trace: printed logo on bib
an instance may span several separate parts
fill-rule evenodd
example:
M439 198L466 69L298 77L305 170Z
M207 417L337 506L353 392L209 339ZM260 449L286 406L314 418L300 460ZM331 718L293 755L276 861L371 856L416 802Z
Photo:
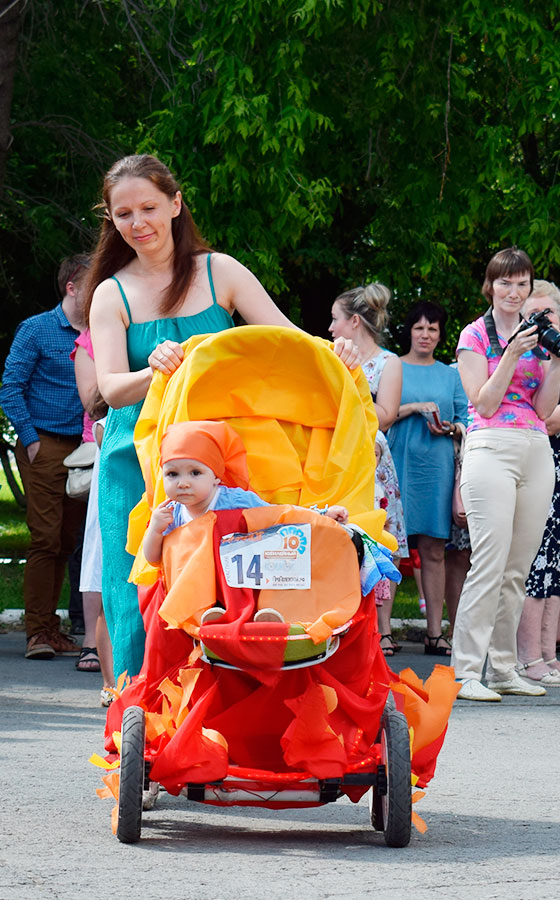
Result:
M309 589L311 585L311 561L310 557L311 529L310 523L300 525L277 525L252 533L235 533L224 536L220 544L220 558L227 584L232 587L245 587L261 589Z

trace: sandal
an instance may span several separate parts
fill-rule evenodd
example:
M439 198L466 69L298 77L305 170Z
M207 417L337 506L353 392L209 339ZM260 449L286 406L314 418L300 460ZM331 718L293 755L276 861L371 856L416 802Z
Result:
M380 636L380 648L384 656L388 657L392 657L394 654L394 645L393 640L391 634L386 634ZM387 642L385 646L383 646L383 641Z
M424 653L428 655L451 657L451 645L448 639L442 634L439 635L432 637L428 635L425 636L424 641Z
M79 657L75 664L76 670L84 672L93 672L97 673L101 671L100 663L96 647L82 647L80 650Z
M543 656L537 659L527 663L519 663L516 668L521 677L527 680L541 685L547 687L560 686L560 672L556 669L552 669L539 677L532 676L528 673L528 669L540 663L547 665L552 661L544 661Z

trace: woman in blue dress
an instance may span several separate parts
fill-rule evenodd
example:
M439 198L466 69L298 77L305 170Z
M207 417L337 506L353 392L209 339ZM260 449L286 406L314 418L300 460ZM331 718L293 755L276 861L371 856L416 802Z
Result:
M232 314L236 308L248 324L291 326L253 274L231 256L212 252L198 231L173 175L163 163L148 154L119 159L106 175L103 188L104 217L100 237L89 272L86 311L89 316L99 388L110 407L104 436L100 469L100 521L103 545L103 601L113 646L115 676L126 670L135 676L142 666L145 635L138 605L137 588L127 581L133 559L125 550L129 513L139 500L145 487L133 444L133 429L155 370L171 375L181 363L184 354L180 344L193 335L216 332L233 327ZM340 340L334 350L348 366L357 365L357 351L350 340Z
M434 359L434 352L440 340L444 340L447 314L436 304L421 300L408 313L402 331L402 345L409 350L402 357L403 379L401 403L396 420L387 436L398 475L408 537L416 541L422 567L422 581L426 602L427 634L425 640L425 652L432 655L450 656L450 644L441 633L441 627L445 588L445 544L451 532L452 496L454 481L454 459L453 440L461 440L461 432L456 423L467 423L467 401L457 370Z

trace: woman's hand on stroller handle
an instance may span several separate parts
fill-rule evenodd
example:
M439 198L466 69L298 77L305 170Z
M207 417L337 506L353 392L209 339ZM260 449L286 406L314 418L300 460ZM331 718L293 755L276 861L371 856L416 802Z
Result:
M339 337L334 341L333 349L335 353L346 366L350 370L357 368L360 363L360 355L358 346L349 338Z
M148 363L153 372L160 371L166 374L170 375L174 373L180 365L184 356L184 352L181 344L171 340L166 340L157 345L148 358Z

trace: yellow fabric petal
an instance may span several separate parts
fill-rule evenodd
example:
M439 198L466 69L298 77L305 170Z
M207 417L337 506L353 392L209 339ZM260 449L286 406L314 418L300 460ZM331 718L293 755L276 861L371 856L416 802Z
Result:
M98 754L94 753L89 759L88 761L92 764L100 768L107 770L112 770L120 768L120 761L118 760L111 763L106 760Z

